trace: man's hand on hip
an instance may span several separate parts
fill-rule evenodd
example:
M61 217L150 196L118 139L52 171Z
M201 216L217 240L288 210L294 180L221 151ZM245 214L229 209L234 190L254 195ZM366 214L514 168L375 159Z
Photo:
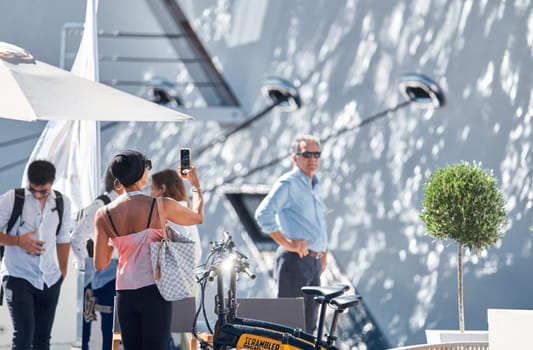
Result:
M274 232L270 233L271 238L277 243L288 251L297 253L301 258L310 254L307 248L308 242L307 240L295 240L289 239L283 235L279 230Z

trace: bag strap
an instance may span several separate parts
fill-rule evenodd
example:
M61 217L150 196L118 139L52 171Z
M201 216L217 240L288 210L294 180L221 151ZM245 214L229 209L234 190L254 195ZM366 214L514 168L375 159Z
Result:
M100 195L95 199L100 200L105 204L103 205L105 205L109 204L111 201L110 197L105 193Z
M7 225L7 229L6 233L10 233L15 223L19 217L21 215L25 199L25 193L24 188L17 188L13 190L15 191L15 196L14 205Z
M53 208L52 211L56 211L57 211L59 218L59 222L56 231L56 235L58 235L62 225L64 209L64 204L63 197L60 191L54 190L54 191L56 198L55 197L56 206L55 210Z
M164 244L168 239L166 231L166 218L162 215L163 207L162 199L163 198L159 197L156 199L158 214L162 228L162 232L163 238L158 246L157 253L156 264L154 270L154 280L157 281L161 278L161 273L160 256L161 250Z
M168 238L166 231L166 217L165 217L162 215L163 211L163 199L160 197L159 196L156 200L157 204L158 213L160 221L162 228L163 240L169 239Z
M25 193L24 188L14 188L15 193L15 197L14 204L7 226L6 233L9 234L20 215L21 215L24 203L25 197ZM0 305L3 305L3 297L4 293L3 286L0 286ZM3 258L5 249L3 245L0 248L0 262Z

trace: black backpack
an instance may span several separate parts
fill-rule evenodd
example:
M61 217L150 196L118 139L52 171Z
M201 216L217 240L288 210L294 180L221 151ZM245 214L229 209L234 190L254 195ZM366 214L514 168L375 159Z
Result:
M106 194L104 193L95 198L97 199L95 200L101 200L104 204L105 205L109 204L111 201L110 197ZM75 222L77 226L78 223L83 217L87 208L82 208L77 212Z
M110 197L109 196L105 194L103 194L99 195L96 199L101 200L104 204L105 205L109 204L111 201Z
M7 224L7 229L6 233L9 233L12 229L17 220L21 216L25 198L25 192L24 188L15 188L15 200L12 212ZM56 208L52 209L52 211L57 211L59 217L59 221L56 232L56 236L59 233L62 223L64 208L63 196L59 191L53 190L56 196L55 200L56 204ZM3 256L3 246L1 247L2 251L0 253L0 260Z
M89 239L86 244L86 247L88 254L89 257L92 258L94 254L94 243L92 239ZM100 195L95 199L97 200L101 200L104 204L105 205L109 204L111 201L110 197L106 194L105 193ZM79 211L78 212L76 216L76 226L83 217L87 208L84 208Z
M15 199L14 204L11 215L9 220L8 220L6 233L10 233L14 225L22 213L23 208L25 199L25 192L24 188L15 188ZM59 221L56 232L56 236L59 232L62 224L64 208L64 203L62 194L58 191L54 190L55 196L56 208L52 209L52 211L57 211L59 217ZM4 246L0 246L0 262L3 258L4 252ZM3 295L3 288L0 288L0 305L2 305Z

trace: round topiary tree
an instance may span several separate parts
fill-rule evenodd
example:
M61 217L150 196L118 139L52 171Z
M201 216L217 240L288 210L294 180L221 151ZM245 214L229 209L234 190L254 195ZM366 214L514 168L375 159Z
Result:
M498 187L497 182L491 171L482 170L478 165L463 162L436 170L427 181L424 188L423 208L420 217L425 225L429 235L438 239L452 239L458 243L458 306L460 331L464 333L464 322L462 254L464 247L478 251L483 249L497 242L505 233L504 229L507 221L505 205L502 194Z

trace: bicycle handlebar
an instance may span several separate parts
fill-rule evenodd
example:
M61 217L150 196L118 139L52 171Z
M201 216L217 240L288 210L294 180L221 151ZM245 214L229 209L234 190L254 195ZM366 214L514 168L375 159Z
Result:
M255 280L257 276L256 275L256 274L251 271L248 267L245 267L243 271L245 273L251 278L249 279Z
M217 274L215 270L210 270L207 275L208 282L209 281L214 281L214 278L215 280Z
M232 237L228 232L224 232L224 239L221 241L211 241L212 247L210 255L212 257L212 261L205 272L203 273L201 278L210 281L214 281L220 270L224 269L224 267L232 267L236 273L244 273L247 275L253 280L257 277L255 273L250 270L249 265L247 261L248 257L236 249Z
M208 327L214 336L213 340L214 350L228 346L233 349L238 345L238 341L243 334L253 340L269 339L280 344L292 344L293 347L307 349L332 349L336 339L335 332L339 315L349 307L359 304L360 296L340 297L343 293L349 289L349 285L343 284L336 284L328 287L312 286L304 287L306 293L322 300L318 335L309 334L294 328L264 321L237 317L236 281L239 273L245 273L252 280L256 279L256 274L249 269L248 257L237 250L234 242L229 232L224 232L224 240L211 242L212 247L205 263L205 270L196 277L202 289L202 306ZM217 293L215 297L215 311L218 317L214 333L210 329L205 312L205 307L203 303L204 289L207 282L216 280L217 284ZM323 340L324 317L328 306L335 310L329 335ZM224 288L224 283L228 272L230 273L227 294ZM283 336L283 339L277 339Z

